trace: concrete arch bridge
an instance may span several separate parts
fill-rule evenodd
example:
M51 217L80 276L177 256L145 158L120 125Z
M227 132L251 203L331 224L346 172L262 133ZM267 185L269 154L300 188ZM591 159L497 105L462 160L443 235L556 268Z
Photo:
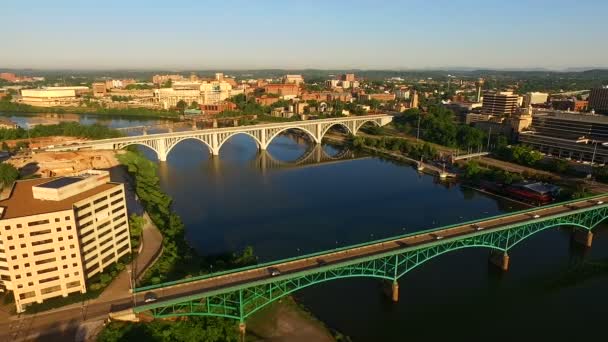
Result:
M253 138L260 150L265 150L275 137L286 130L296 130L301 131L308 135L312 141L319 144L330 128L337 125L344 127L351 134L356 135L363 125L367 123L383 126L391 122L393 117L389 115L367 115L360 116L333 118L327 119L264 124L246 126L184 131L107 139L57 146L46 149L50 151L69 151L86 149L101 150L116 150L132 145L140 145L148 147L154 151L160 161L166 161L168 155L175 146L182 141L189 139L201 141L209 150L212 155L219 155L220 150L224 143L237 134L246 134Z

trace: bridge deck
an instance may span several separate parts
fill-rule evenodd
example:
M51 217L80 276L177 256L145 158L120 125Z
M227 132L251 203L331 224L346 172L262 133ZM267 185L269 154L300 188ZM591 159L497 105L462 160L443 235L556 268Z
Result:
M193 279L145 287L136 289L138 302L142 303L145 291L153 291L158 299L152 304L139 306L135 311L145 311L147 306L157 306L165 302L195 294L214 293L256 282L263 282L320 267L319 260L323 260L323 267L335 267L348 264L366 257L380 255L398 250L421 248L455 238L460 238L476 234L484 234L489 231L508 229L513 225L567 214L588 208L608 205L608 195L604 194L590 198L561 203L517 212L425 231L413 233L407 235L334 250L326 253L321 253L265 264L244 269L225 272L216 276L208 276L201 279ZM282 274L274 277L270 275L269 267L278 269ZM598 205L598 201L604 202Z

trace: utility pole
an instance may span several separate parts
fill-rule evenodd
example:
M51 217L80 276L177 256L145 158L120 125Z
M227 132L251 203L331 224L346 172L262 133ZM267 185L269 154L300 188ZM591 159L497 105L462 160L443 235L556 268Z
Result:
M419 112L418 118L417 129L416 141L420 140L419 139L420 127L421 116L421 113Z
M488 138L486 152L489 152L489 148L490 144L491 132L492 128L491 125L489 129Z

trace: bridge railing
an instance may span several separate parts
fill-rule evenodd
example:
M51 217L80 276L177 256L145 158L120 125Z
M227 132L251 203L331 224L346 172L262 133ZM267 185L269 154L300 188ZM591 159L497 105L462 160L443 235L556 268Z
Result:
M584 198L555 203L540 207L534 207L522 210L498 215L490 217L477 219L424 230L417 231L362 243L337 248L329 250L321 251L268 262L230 270L188 278L135 288L133 292L138 293L181 284L190 283L211 278L262 268L304 259L313 258L330 253L339 252L362 247L409 237L422 234L431 233L464 225L493 220L540 210L590 200L601 197L605 197L607 194L601 194Z

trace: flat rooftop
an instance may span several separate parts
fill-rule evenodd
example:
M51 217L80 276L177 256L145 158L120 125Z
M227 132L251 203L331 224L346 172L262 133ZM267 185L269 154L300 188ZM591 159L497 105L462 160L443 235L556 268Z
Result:
M58 201L34 199L33 194L32 187L47 183L51 183L55 181L59 181L66 178L64 177L49 181L49 179L36 179L19 181L15 182L11 192L10 197L4 200L0 201L0 207L5 208L1 219L8 219L66 210L72 209L73 204L87 198L104 191L120 186L120 184L114 183L106 183L85 191ZM67 177L68 178L80 178L78 177Z
M62 178L55 179L48 182L37 185L37 187L49 188L56 189L61 188L67 185L73 184L83 180L85 179L81 177L60 177Z

